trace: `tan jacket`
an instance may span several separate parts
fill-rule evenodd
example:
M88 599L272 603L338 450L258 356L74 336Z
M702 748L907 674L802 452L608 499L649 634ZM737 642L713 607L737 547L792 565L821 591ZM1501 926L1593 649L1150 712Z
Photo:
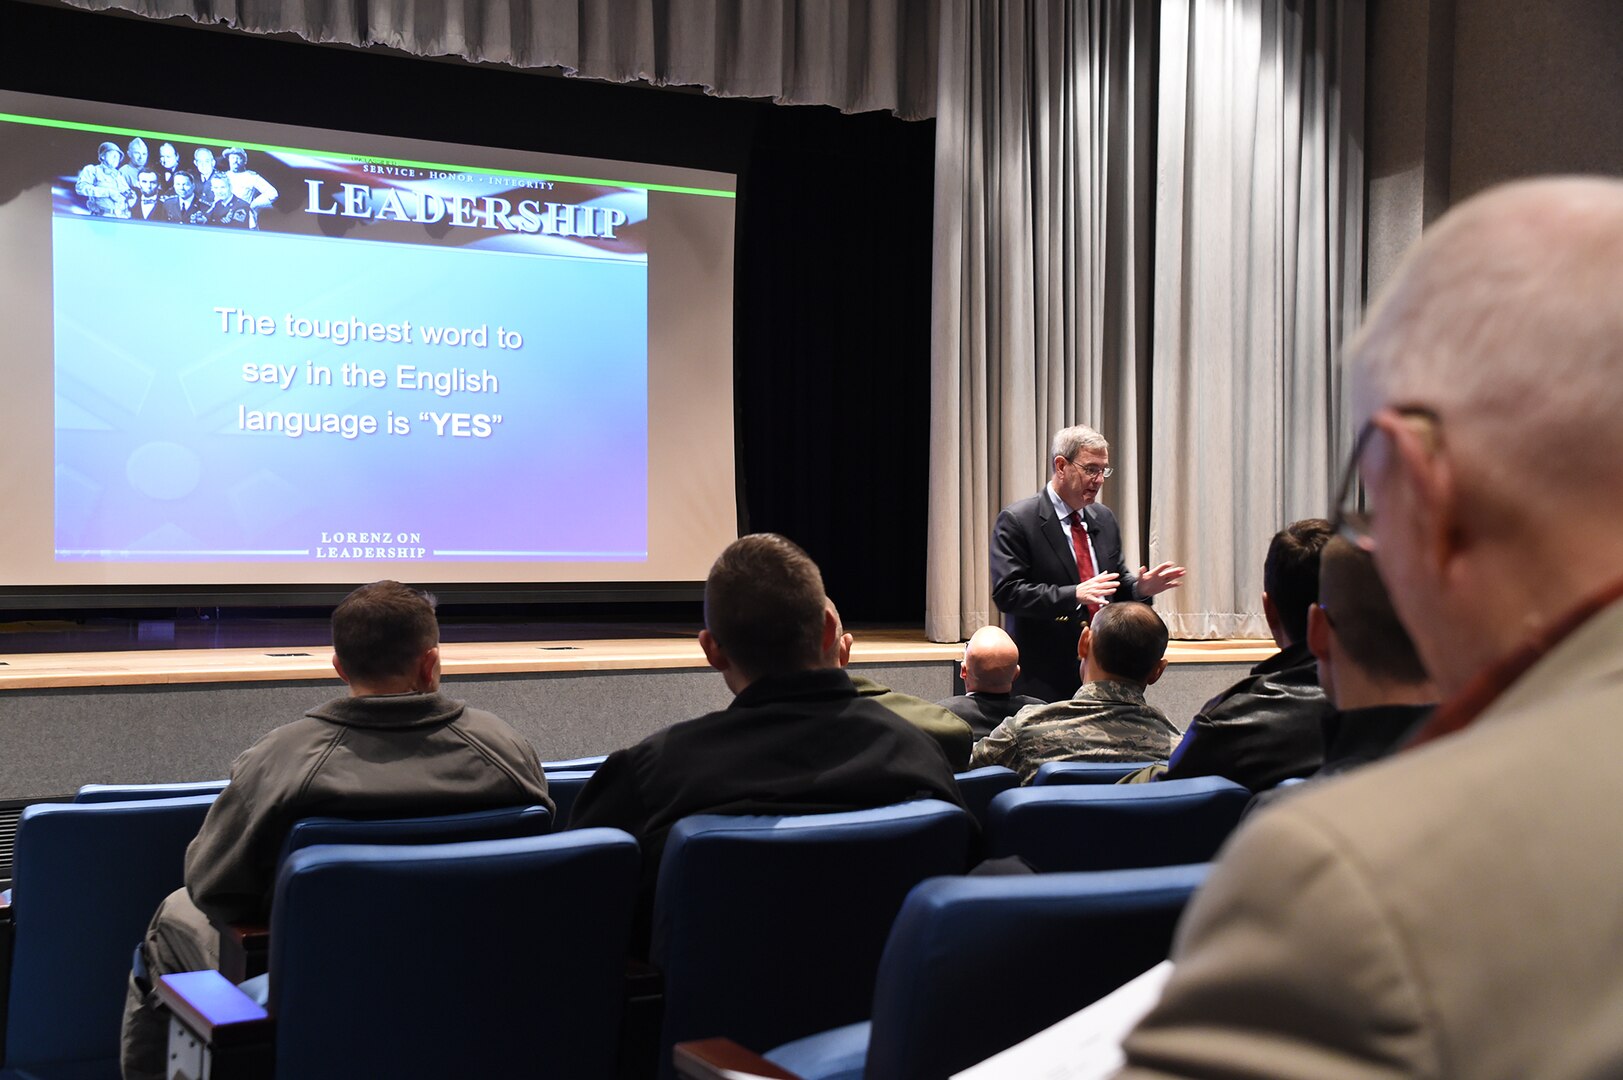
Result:
M1623 601L1593 617L1524 675L1469 729L1282 801L1242 827L1187 913L1174 949L1177 969L1159 1006L1127 1040L1128 1077L1181 1076L1343 1078L1594 1078L1623 1076Z
M438 694L406 694L336 699L269 733L238 757L231 767L230 783L216 800L186 854L184 879L193 902L218 923L263 918L268 911L280 849L291 824L304 817L323 815L354 817L424 816L537 804L553 807L535 750L500 718Z

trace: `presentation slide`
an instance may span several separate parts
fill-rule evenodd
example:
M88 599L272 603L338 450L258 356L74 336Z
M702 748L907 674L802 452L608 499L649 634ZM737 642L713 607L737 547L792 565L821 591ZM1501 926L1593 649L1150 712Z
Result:
M0 283L15 346L0 362L10 393L0 410L6 465L0 489L16 513L0 534L7 585L341 583L375 578L490 583L697 581L737 529L733 471L731 342L733 177L716 174L401 140L2 94L0 119Z

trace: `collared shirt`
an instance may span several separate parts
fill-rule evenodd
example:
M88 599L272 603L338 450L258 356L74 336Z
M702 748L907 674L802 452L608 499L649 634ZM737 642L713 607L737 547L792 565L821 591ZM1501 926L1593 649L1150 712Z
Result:
M1080 512L1082 508L1072 508L1059 496L1050 481L1045 490L1059 518L1068 543L1074 552L1074 544L1071 538L1070 514ZM1085 515L1083 528L1089 555L1095 569L1095 574L1099 573L1099 562L1092 542L1091 533L1085 526Z
M1022 783L1029 783L1041 765L1051 761L1154 761L1166 758L1179 738L1179 731L1160 710L1146 703L1142 687L1126 682L1107 680L1084 683L1069 700L1027 707L997 726L993 733L975 744L969 766L1004 765L1020 774Z

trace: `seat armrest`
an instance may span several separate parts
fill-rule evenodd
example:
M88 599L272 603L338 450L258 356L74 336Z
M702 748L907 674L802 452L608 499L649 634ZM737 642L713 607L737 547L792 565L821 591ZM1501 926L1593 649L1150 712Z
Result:
M273 1028L268 1012L216 971L205 970L164 975L158 979L155 989L160 1002L171 1010L177 1019L204 1042L216 1047L236 1046L270 1042Z
M797 1075L781 1068L729 1039L717 1038L677 1043L673 1050L675 1068L678 1076L684 1080L801 1080Z
M220 930L219 953L219 972L233 985L265 973L268 969L269 929L267 925L248 923L224 924Z
M208 1077L212 1080L271 1080L274 1068L274 1022L265 1010L216 971L209 970L162 975L154 986L158 1001L170 1012L168 1050L168 1076L185 1078Z

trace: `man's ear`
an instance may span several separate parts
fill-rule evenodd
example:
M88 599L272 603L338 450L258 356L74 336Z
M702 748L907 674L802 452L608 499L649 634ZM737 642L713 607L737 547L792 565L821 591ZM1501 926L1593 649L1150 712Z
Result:
M1146 686L1155 684L1163 675L1167 667L1168 661L1163 657L1148 674L1144 680Z
M838 663L841 668L849 666L851 650L854 643L854 636L847 632L840 635L838 654Z
M417 662L416 679L417 685L422 688L422 692L432 692L438 689L440 673L440 653L439 646L435 645L424 652Z
M338 656L335 652L332 658L332 665L339 678L348 685L350 680L343 667Z
M1333 631L1324 608L1320 604L1316 603L1309 607L1307 626L1307 644L1310 651L1321 664L1330 661L1330 641Z
M819 654L825 658L837 658L843 632L837 612L831 603L825 602L824 612L819 644Z
M721 645L706 628L699 632L698 641L709 665L719 672L726 672L731 669L732 663Z
M1439 577L1446 576L1450 566L1466 546L1467 534L1460 514L1459 479L1451 462L1420 428L1398 417L1383 425L1395 460L1391 466L1399 472L1413 502L1409 513L1404 515L1419 531L1419 547L1427 567Z
M1084 626L1079 636L1077 648L1077 654L1079 659L1084 661L1088 659L1091 650L1092 634L1090 626Z

